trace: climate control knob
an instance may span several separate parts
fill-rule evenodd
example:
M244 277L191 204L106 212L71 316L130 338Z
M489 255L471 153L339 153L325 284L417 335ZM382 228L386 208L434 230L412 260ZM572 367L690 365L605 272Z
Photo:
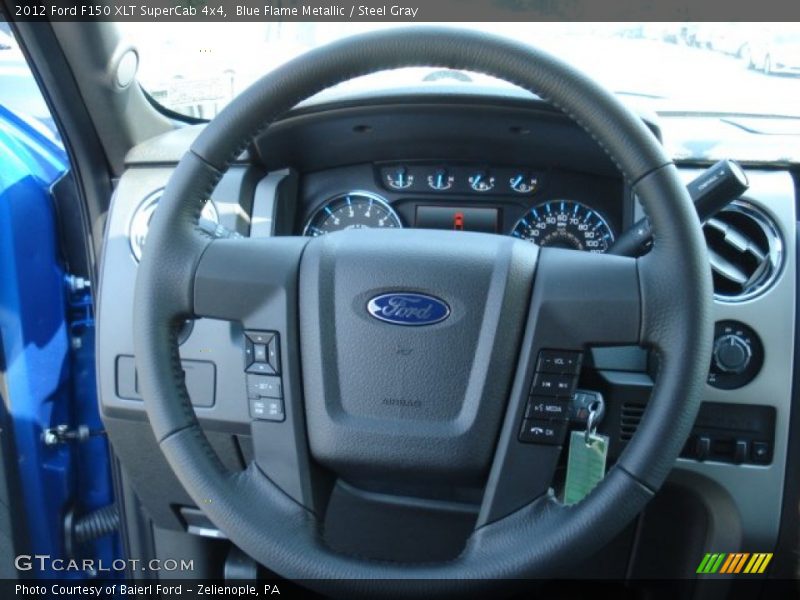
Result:
M735 334L729 334L719 337L715 342L713 353L714 361L716 366L720 371L728 373L743 373L747 368L752 357L752 351L747 340L740 336Z

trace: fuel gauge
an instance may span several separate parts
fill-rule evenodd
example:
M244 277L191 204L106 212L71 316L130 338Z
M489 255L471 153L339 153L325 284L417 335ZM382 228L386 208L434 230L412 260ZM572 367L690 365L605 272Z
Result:
M511 177L509 181L509 184L512 190L518 193L525 194L533 193L538 188L538 178L535 176L522 173L518 173Z

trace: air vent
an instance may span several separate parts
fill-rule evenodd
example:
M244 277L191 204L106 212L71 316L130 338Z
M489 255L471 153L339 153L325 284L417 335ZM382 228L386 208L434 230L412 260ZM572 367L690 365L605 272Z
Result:
M129 240L132 253L136 261L140 261L142 252L151 221L162 195L163 190L158 190L144 199L136 209L131 219L129 227ZM219 223L219 218L217 209L213 201L208 200L205 204L202 210L201 216L217 224Z
M751 298L767 290L779 275L783 255L781 238L774 223L763 211L744 201L737 200L707 221L703 227L711 263L715 294L719 299L731 302L740 302Z
M632 438L637 429L647 405L625 402L627 403L623 403L620 415L620 441L627 442Z

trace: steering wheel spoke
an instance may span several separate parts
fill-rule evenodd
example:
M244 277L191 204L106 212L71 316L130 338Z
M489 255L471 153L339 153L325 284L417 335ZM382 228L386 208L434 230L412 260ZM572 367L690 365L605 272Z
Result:
M497 520L548 493L569 431L569 405L577 383L583 353L587 347L639 343L641 301L636 259L546 248L539 255L527 324L516 375L477 525L482 526Z
M531 310L536 315L535 340L540 347L580 350L588 346L636 345L641 342L641 296L637 260L632 258L547 248L542 250L537 268Z
M278 238L238 239L219 239L210 243L201 258L194 275L194 312L196 316L239 321L248 329L269 329L269 322L283 320L290 311L296 311L297 280L300 258L308 238L282 237Z
M194 315L240 323L243 358L241 375L241 397L247 408L239 413L249 426L252 443L252 466L299 504L317 514L323 513L330 481L324 472L313 464L309 456L300 375L297 322L298 278L301 254L309 239L298 237L252 239L246 238L215 240L208 245L197 266L194 282Z

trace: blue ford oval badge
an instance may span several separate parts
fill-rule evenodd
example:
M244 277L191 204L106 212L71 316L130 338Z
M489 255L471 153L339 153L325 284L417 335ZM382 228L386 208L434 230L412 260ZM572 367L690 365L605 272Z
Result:
M382 321L399 325L410 326L419 326L435 324L447 319L450 314L450 308L446 302L435 297L423 294L407 292L408 293L389 293L380 295L373 298L367 303L367 310L373 317Z

